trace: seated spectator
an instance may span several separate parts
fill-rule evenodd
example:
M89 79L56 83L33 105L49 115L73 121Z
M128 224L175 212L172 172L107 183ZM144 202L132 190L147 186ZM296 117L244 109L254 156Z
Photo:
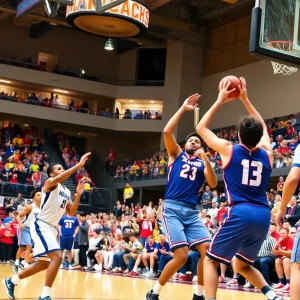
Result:
M48 179L47 168L45 165L40 173L41 177L41 182L43 183Z
M293 238L289 236L289 230L283 227L280 231L281 238L277 241L272 251L273 255L277 256L275 263L276 272L279 279L279 283L273 288L277 290L284 293L289 293L290 289L290 261L294 240Z
M148 241L145 246L144 250L143 248L143 253L138 255L133 269L132 270L132 271L128 274L132 276L136 276L140 275L137 272L138 267L142 261L146 269L146 274L145 272L143 276L150 278L155 276L154 271L154 267L155 261L159 260L158 259L157 252L158 252L157 245L154 240L154 238L152 235L148 237ZM150 261L150 268L149 270L149 266L148 261Z
M280 153L279 153L276 155L275 168L281 168L285 166L284 162L285 164L285 161L284 156Z
M13 139L13 140L12 142L15 147L19 149L19 148L23 147L24 143L22 138L21 138L19 134Z
M290 149L287 145L287 141L285 140L283 140L279 145L278 149L277 147L277 152L283 155L289 154L290 153Z
M41 187L41 175L39 171L39 169L37 169L37 171L33 173L31 178L33 186L35 187L33 188L37 188Z
M173 259L174 255L170 248L170 246L168 242L167 243L166 238L164 234L160 234L160 241L157 246L158 251L157 253L159 260L159 264L157 278L159 277L163 270L165 266L169 261Z
M109 242L107 238L105 233L99 229L96 229L95 231L98 236L100 233L100 237L99 240L97 244L93 246L93 249L89 249L88 252L88 257L92 262L94 261L98 262L94 265L94 269L101 272L102 270L104 258L102 251L106 251L107 250L109 246Z
M135 234L130 232L129 235L129 246L124 249L130 253L125 254L123 258L125 263L127 266L126 271L125 269L124 274L131 272L135 264L135 260L137 259L138 255L142 253L143 246L142 245L138 239L136 238Z
M291 121L288 121L286 124L286 133L285 138L289 140L292 138L293 138L297 135L296 134L294 127L292 125Z
M275 223L271 223L270 226L269 231L269 235L277 241L278 241L280 237L280 233L277 230L276 224Z

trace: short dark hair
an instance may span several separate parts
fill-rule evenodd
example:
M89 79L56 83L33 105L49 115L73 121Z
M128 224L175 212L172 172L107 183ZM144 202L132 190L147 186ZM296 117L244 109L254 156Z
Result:
M250 149L256 147L263 135L263 126L260 121L250 116L242 117L238 125L238 129L240 137L242 143Z
M88 215L85 213L80 213L81 218L82 217L86 217Z
M54 169L54 165L55 166L59 164L50 164L48 168L47 169L47 173L48 177L51 177L50 174L53 173Z
M185 142L187 142L191 137L195 137L199 138L199 139L202 144L202 141L200 135L195 132L193 132L189 134L186 136Z
M37 190L33 190L31 193L31 199L34 199L35 195L39 192L41 191Z
M279 230L283 230L287 232L288 234L289 232L290 231L286 228L282 228Z

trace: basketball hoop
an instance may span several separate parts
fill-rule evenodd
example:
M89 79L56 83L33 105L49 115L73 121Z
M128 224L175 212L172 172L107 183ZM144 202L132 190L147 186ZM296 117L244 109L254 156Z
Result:
M293 43L290 41L271 41L266 44L268 47L276 49L287 52L294 52L293 47ZM277 62L271 61L273 67L274 73L275 74L291 75L292 74L296 72L297 72L297 68L285 65Z

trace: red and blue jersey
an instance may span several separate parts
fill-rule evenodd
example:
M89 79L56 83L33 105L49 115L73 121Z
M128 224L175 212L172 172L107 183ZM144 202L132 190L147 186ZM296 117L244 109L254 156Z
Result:
M245 146L240 144L233 146L232 151L231 158L228 164L224 168L224 172L223 174L226 191L226 198L229 204L233 205L241 202L262 205L269 207L269 205L266 193L272 170L268 154L264 149L257 147L250 150Z
M196 206L198 203L198 193L203 184L205 179L204 172L204 162L198 157L189 157L186 152L182 152L168 168L168 179L166 187L165 199L174 200L191 204Z

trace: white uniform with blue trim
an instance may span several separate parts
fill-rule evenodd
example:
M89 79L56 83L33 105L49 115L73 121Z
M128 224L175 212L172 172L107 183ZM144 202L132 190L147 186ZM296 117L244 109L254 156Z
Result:
M40 257L38 258L47 257L48 252L49 253L60 250L58 239L58 233L57 226L59 221L66 211L66 207L67 203L71 198L71 193L69 189L60 184L58 184L51 192L47 192L42 191L42 195L41 206L40 211L36 217L35 221L31 224L30 231L31 235L34 242L34 257Z
M24 219L22 221L23 226L24 224L24 229L18 231L18 245L21 246L28 246L28 245L32 246L32 240L30 232L30 226L34 221L36 216L40 210L39 207L37 207L33 202L32 207L32 209L30 213L26 215Z
M292 253L291 260L292 263L296 263L300 264L300 229L298 229L298 232L295 239ZM295 151L292 167L292 168L295 167L300 168L300 145L298 145ZM299 179L300 181L300 178Z

